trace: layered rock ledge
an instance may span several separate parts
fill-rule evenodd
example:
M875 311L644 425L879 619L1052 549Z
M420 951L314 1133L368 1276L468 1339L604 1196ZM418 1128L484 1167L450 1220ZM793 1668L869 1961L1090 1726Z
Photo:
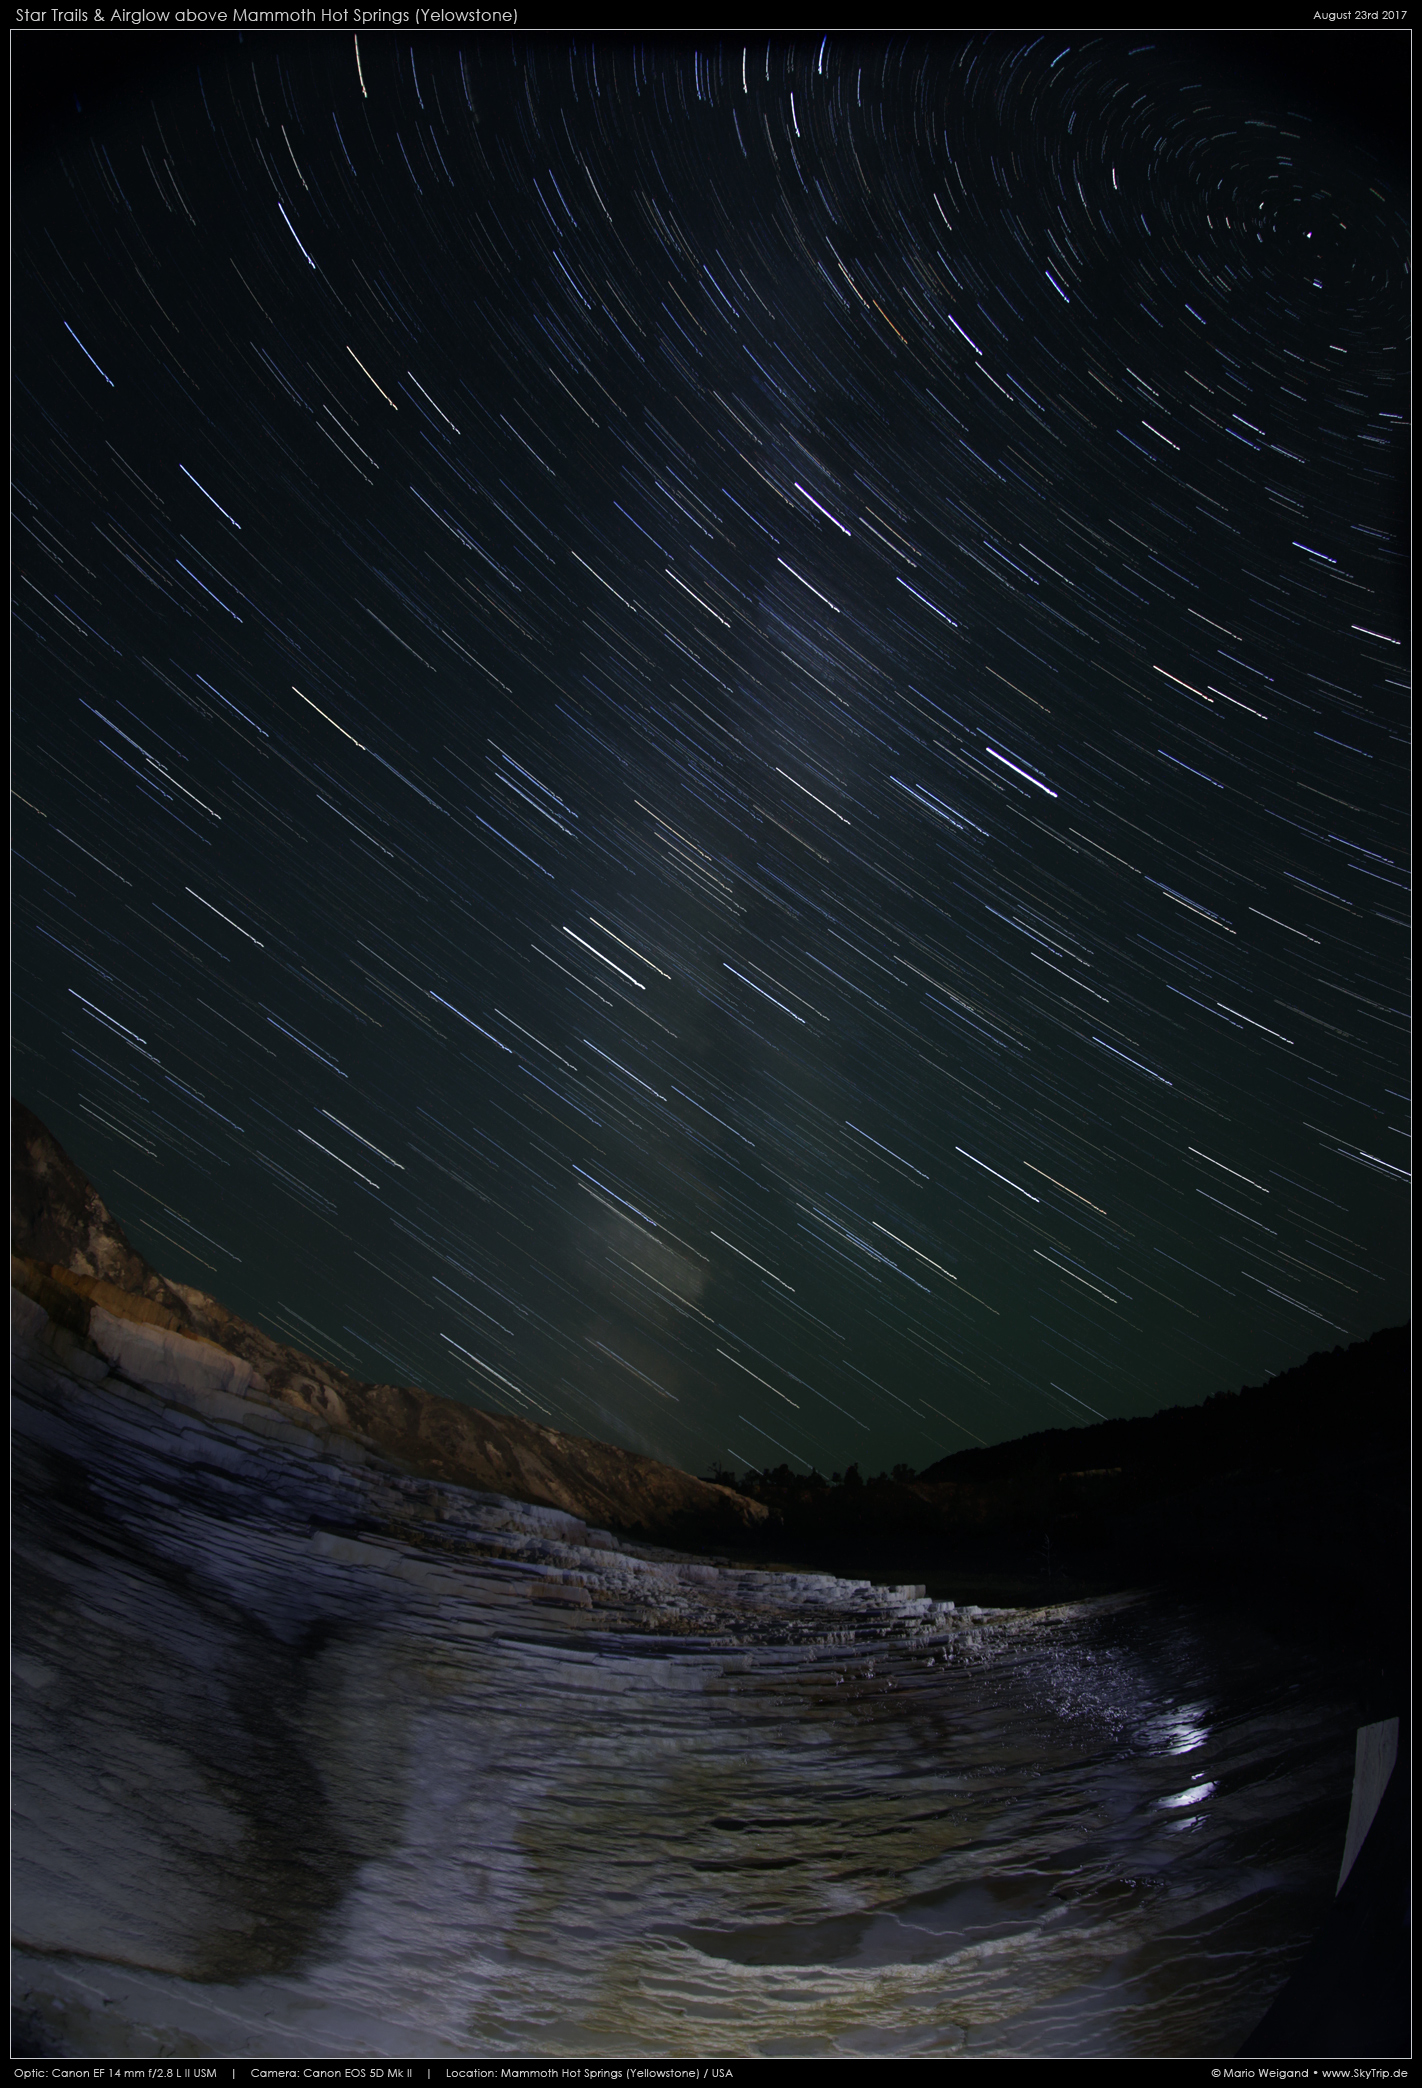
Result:
M278 1395L248 1358L86 1299L87 1324L50 1317L32 1268L11 1295L15 1465L14 1928L21 2013L58 2052L173 2053L452 2050L404 2008L393 2028L371 2001L382 1981L354 1966L345 1934L385 1862L396 1864L411 1921L459 1926L464 1963L521 1874L518 1836L548 1832L532 1804L551 1775L568 1798L580 1788L577 1762L611 1753L614 1792L702 1756L695 1809L726 1810L755 1750L776 1752L861 1696L923 1685L950 1660L980 1661L1014 1617L926 1600L921 1589L740 1567L622 1538L569 1511L417 1474L327 1416ZM420 1787L426 1773L459 1794L440 1859L475 1873L457 1909L434 1906L407 1823L438 1798ZM291 2010L289 1982L321 1947L338 1953L319 1978L361 1999L328 2033ZM226 2018L255 1982L282 2020L264 2028ZM390 1962L418 1962L404 1935Z
M347 1411L273 1386L248 1357L87 1299L87 1317L53 1318L40 1301L47 1285L72 1300L60 1272L13 1260L11 1306L16 1438L73 1460L108 1518L141 1532L145 1546L191 1562L232 1594L262 1583L261 1622L291 1642L336 1607L369 1617L410 1588L455 1601L489 1628L535 1601L568 1613L562 1628L762 1644L957 1633L1016 1613L928 1600L921 1586L877 1587L869 1580L747 1567L637 1542L565 1509L429 1476L388 1455L379 1440L350 1425ZM168 1526L140 1509L156 1491L169 1502ZM195 1555L195 1527L212 1525Z
M921 1696L928 1718L947 1664L978 1664L1030 1618L928 1601L922 1588L735 1564L736 1542L763 1508L652 1460L396 1387L366 1385L272 1340L199 1291L166 1282L134 1254L90 1187L34 1120L21 1146L11 1293L14 1450L14 1926L19 2033L29 2051L147 2056L366 2053L524 2048L545 2004L543 1895L560 1894L559 1976L571 1980L586 2029L549 2029L557 2048L617 2048L623 2032L597 2026L612 1959L580 1913L623 1871L655 1956L659 1920L732 1918L759 1874L745 1865L737 1806L843 1754L842 1721L890 1719L916 1776L943 1781L933 1761L921 1767L898 1707ZM587 1887L557 1883L587 1839ZM663 1541L683 1529L716 1553ZM660 1908L669 1863L684 1885ZM832 1889L857 1908L861 1885Z

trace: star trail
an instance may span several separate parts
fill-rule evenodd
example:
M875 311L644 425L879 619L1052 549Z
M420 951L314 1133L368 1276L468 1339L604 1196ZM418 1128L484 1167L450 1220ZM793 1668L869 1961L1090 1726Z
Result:
M973 1443L1203 1398L1408 1317L1407 225L1386 169L1314 115L1245 90L1188 39L424 37L382 33L200 38L154 93L67 131L21 178L15 272L14 1077L158 1268L362 1378L416 1385L686 1465L918 1466Z

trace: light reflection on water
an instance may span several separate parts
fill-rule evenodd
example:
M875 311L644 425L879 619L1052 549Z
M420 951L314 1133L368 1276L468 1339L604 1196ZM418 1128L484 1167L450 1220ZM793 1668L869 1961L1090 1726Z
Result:
M364 1867L323 1952L299 1984L309 1999L418 2025L422 2049L561 2054L1231 2054L1262 2014L1327 1909L1346 1825L1356 1711L1326 1665L1250 1626L1155 1602L1090 1608L966 1653L908 1645L682 1660L674 1672L625 1641L600 1659L501 1641L445 1673L412 1724L399 1846Z

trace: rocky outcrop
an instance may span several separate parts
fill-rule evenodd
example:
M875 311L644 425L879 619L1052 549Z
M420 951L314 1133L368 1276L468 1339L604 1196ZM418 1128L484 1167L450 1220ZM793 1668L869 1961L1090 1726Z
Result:
M58 2058L378 2061L734 2055L1053 2056L1180 2049L1234 2049L1310 1924L1309 1878L1332 1894L1344 1824L1351 1727L1266 1678L1259 1715L1199 1722L1197 1698L1222 1699L1191 1626L1134 1634L1128 1606L1094 1615L989 1612L826 1573L767 1571L624 1540L561 1510L421 1477L268 1388L212 1381L213 1346L91 1306L90 1334L57 1327L34 1297L13 1292L13 2051ZM1143 2009L1137 1974L1145 1952L1156 1984ZM1343 1795L1327 1833L1334 1771Z
M352 1433L267 1388L249 1362L208 1343L92 1306L87 1335L56 1325L33 1295L12 1289L14 1416L14 1921L24 2050L168 2057L220 2053L398 2054L406 2042L442 2057L498 2040L513 1978L529 2021L539 2020L544 1895L571 1892L579 1934L629 1861L620 1826L582 1876L580 1847L607 1816L680 1849L690 1815L718 1873L721 1837L735 1862L752 1743L793 1782L807 1717L828 1737L851 1694L896 1710L894 1690L936 1685L949 1661L982 1661L1016 1621L858 1580L750 1569L622 1540L571 1512L419 1476ZM666 1869L656 1851L636 1858L639 1891ZM708 1907L693 1862L690 1905Z
M74 1450L117 1524L143 1522L150 1544L168 1542L133 1503L162 1484L174 1525L222 1500L230 1538L207 1559L206 1572L224 1578L224 1551L263 1540L239 1534L244 1523L268 1537L278 1502L289 1498L311 1557L434 1588L464 1587L503 1606L497 1591L598 1611L602 1626L782 1640L803 1636L796 1621L809 1616L811 1637L851 1621L871 1636L917 1634L932 1622L956 1631L987 1612L927 1598L922 1585L877 1588L868 1580L744 1567L622 1539L573 1512L430 1478L383 1454L380 1445L276 1395L249 1362L214 1345L93 1309L86 1341L56 1327L33 1297L11 1288L11 1338L19 1439ZM279 1637L297 1637L309 1626L319 1574L271 1582L259 1607ZM141 1484L125 1489L125 1469Z
M1200 1650L1188 1630L1177 1684L1168 1645L1097 1652L1085 1613L989 1610L834 1573L771 1571L627 1537L625 1522L696 1501L699 1483L647 1461L390 1387L364 1385L274 1342L199 1292L168 1286L178 1305L47 1259L12 1260L14 2052L36 2057L454 2059L480 2054L657 2059L712 2048L737 2054L1058 2056L1064 2023L1082 2052L1212 2048L1219 2035L1218 1964L1233 1966L1224 2027L1257 2021L1298 1924L1282 1823L1327 1812L1328 1731L1313 1737L1313 1781L1273 1773L1282 1690L1264 1687L1264 1715L1191 1734L1196 1770L1182 1770L1174 1689L1200 1696ZM1143 2030L1136 1974L1144 1951L1175 1983ZM540 1499L440 1476L440 1467L499 1469L503 1460ZM1178 1833L1179 1810L1219 1791L1208 1838ZM1289 1760L1309 1751L1307 1699L1288 1697ZM602 1496L622 1511L622 1536L570 1505ZM1253 1949L1238 1946L1261 1901L1281 1911ZM1258 1892L1258 1847L1269 1848L1271 1892Z
M282 1405L381 1451L414 1475L492 1490L656 1540L693 1546L729 1541L766 1521L764 1505L648 1457L506 1415L492 1415L425 1390L359 1381L342 1370L281 1344L198 1289L168 1282L136 1253L90 1183L38 1119L18 1102L12 1105L12 1284L43 1308L51 1324L144 1381L163 1355L164 1383L185 1383L184 1371L221 1377L223 1366L187 1352L200 1344L219 1350ZM225 1382L235 1385L242 1372L228 1369Z
M622 1529L676 1541L712 1540L756 1527L767 1518L762 1505L651 1458L507 1415L494 1415L419 1389L358 1381L342 1370L281 1346L201 1292L184 1286L179 1289L193 1329L250 1361L281 1399L373 1444L415 1473L460 1485L490 1488Z
M122 1293L148 1300L172 1316L168 1324L184 1326L187 1312L172 1287L136 1252L92 1185L45 1126L27 1107L12 1098L12 1251L41 1264L53 1264L80 1277L99 1280Z

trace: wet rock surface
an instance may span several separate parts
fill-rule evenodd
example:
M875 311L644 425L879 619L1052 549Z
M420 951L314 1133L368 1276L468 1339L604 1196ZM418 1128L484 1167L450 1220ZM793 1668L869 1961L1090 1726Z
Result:
M540 1746L565 1750L566 1697L589 1710L593 1747L639 1744L665 1696L725 1695L737 1673L797 1665L842 1688L837 1651L883 1648L975 1649L1012 1619L828 1575L774 1573L631 1543L568 1512L414 1475L340 1426L272 1390L251 1363L202 1341L92 1307L86 1336L55 1322L28 1291L11 1289L15 1456L15 1936L31 1991L40 1961L71 1957L210 1987L290 1974L312 1955L364 1868L397 1854L422 1727L454 1718L463 1731L456 1753L490 1805ZM489 1852L468 1851L466 1861L491 1867L459 1919L467 1924L499 1884ZM511 1662L525 1714L510 1723Z
M922 1586L747 1562L758 1506L661 1464L394 1387L361 1385L148 1270L40 1125L23 1144L11 1291L14 1400L14 2050L37 2056L773 2055L1233 2052L1305 1948L1337 1876L1356 1714L1298 1652L1256 1635L1222 1654L1192 1619L1152 1618L1131 1643L1133 1599L1017 1610L929 1599Z
M53 2055L295 2057L1018 2054L1231 2052L1262 2015L1329 1904L1346 1820L1355 1713L1299 1655L1256 1635L1223 1655L1197 1625L1126 1602L995 1613L827 1574L776 1572L621 1538L567 1511L427 1478L257 1383L215 1382L207 1343L133 1350L103 1322L81 1337L12 1290L16 1436L14 1994L17 2049Z

